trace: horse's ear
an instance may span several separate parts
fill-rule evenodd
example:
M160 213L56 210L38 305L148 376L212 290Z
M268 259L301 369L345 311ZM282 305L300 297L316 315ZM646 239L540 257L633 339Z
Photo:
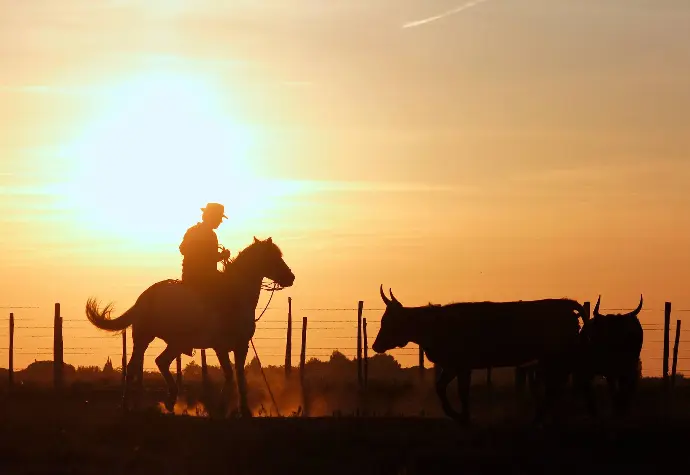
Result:
M266 242L271 243L272 243L272 237L269 237L266 241Z

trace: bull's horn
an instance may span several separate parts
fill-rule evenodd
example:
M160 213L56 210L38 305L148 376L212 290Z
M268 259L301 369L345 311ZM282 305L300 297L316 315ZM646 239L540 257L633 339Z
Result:
M393 301L393 302L398 303L400 302L395 298L395 296L393 294L391 289L389 287L389 293Z
M599 296L593 312L593 316L595 317L599 317L600 315L599 311L600 303L600 294Z
M381 283L380 290L380 294L384 302L387 306L391 303L390 299L388 299L384 293L383 288Z
M636 317L640 312L642 308L643 304L643 298L641 293L640 300L638 307L636 309L629 313L625 314L625 316L632 317Z

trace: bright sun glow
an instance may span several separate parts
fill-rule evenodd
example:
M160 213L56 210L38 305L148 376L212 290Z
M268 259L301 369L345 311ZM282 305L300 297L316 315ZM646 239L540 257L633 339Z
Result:
M149 74L108 89L102 115L85 127L82 134L66 150L74 165L71 183L66 192L69 207L78 213L81 225L104 234L123 238L143 244L177 242L186 228L200 218L200 207L211 201L224 203L230 220L224 227L251 234L254 223L270 210L278 195L285 192L285 188L268 185L252 167L253 146L257 139L257 129L242 124L228 115L229 106L221 102L223 94L209 82L195 77L169 74Z

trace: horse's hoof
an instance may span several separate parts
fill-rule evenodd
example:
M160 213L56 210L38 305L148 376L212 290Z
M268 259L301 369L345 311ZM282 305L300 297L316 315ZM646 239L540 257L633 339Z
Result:
M173 413L177 397L174 398L170 397L166 399L164 403L165 407L168 412Z
M466 416L460 415L455 415L451 416L451 418L455 423L462 427L466 427L470 426L470 418Z

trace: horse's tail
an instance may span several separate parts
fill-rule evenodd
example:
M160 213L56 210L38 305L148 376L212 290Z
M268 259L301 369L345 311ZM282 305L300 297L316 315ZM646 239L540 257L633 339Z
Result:
M100 329L113 332L117 331L121 331L125 329L133 323L137 316L137 303L119 317L111 320L110 316L113 307L112 303L106 305L104 309L100 310L95 299L91 298L87 301L85 310L88 320L95 326Z

